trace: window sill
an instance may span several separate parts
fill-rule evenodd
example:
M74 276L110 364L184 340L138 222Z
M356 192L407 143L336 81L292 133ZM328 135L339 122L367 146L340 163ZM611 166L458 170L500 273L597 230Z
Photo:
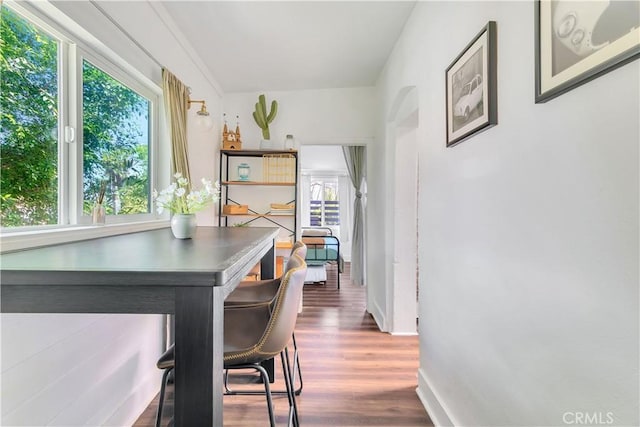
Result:
M44 246L109 236L150 230L169 227L169 220L154 220L134 223L111 224L102 226L76 226L44 230L12 232L4 232L0 234L0 253L10 252Z

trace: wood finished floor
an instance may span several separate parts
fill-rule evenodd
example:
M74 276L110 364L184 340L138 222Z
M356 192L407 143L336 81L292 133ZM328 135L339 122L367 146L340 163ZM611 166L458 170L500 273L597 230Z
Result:
M349 263L341 277L341 290L336 289L336 268L329 265L327 285L304 285L304 309L297 320L296 333L303 375L304 387L301 395L297 397L301 425L307 427L333 426L338 427L365 426L408 427L433 426L416 394L418 361L418 337L394 336L380 332L372 318L365 310L365 294L363 288L352 285L349 279ZM239 427L269 426L264 396L224 396L224 425ZM286 425L288 406L286 396L273 396L277 425ZM154 427L158 396L136 422L133 427ZM261 385L255 385L252 374L236 377L233 385L260 389ZM166 426L172 415L173 392L169 386L162 424ZM275 381L274 388L282 388L281 381ZM276 370L277 378L282 375Z

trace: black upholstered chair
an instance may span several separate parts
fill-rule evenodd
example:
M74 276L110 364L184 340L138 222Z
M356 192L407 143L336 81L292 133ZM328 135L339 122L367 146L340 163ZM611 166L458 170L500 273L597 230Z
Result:
M292 254L288 264L288 268L281 281L275 297L270 304L224 307L224 369L253 369L259 372L264 385L271 427L276 426L268 375L261 363L274 357L280 355L290 408L288 423L295 426L299 424L291 371L286 361L285 350L294 330L306 274L306 263L296 254ZM158 359L158 367L165 370L160 396L156 425L160 424L167 374L175 365L175 352L173 346Z

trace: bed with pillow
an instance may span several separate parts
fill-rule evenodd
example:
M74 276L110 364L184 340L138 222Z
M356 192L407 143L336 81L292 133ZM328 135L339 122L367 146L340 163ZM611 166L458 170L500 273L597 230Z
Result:
M340 253L340 242L338 238L334 236L331 229L326 227L311 227L302 229L302 240L307 246L307 252L305 260L309 269L311 269L311 275L314 275L314 267L321 267L324 274L324 280L317 280L312 277L309 281L326 281L326 273L324 268L327 263L334 263L338 266L337 283L337 288L340 289L340 275L343 271L344 266L344 262Z

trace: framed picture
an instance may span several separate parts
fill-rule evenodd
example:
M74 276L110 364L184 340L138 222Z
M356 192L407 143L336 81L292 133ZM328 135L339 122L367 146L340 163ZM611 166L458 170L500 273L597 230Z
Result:
M446 70L446 97L447 147L452 146L472 136L497 124L497 46L496 25L495 21L490 21L464 49Z
M536 0L535 7L536 103L543 103L639 57L640 53L640 2L636 0L597 0L583 1L561 0Z

